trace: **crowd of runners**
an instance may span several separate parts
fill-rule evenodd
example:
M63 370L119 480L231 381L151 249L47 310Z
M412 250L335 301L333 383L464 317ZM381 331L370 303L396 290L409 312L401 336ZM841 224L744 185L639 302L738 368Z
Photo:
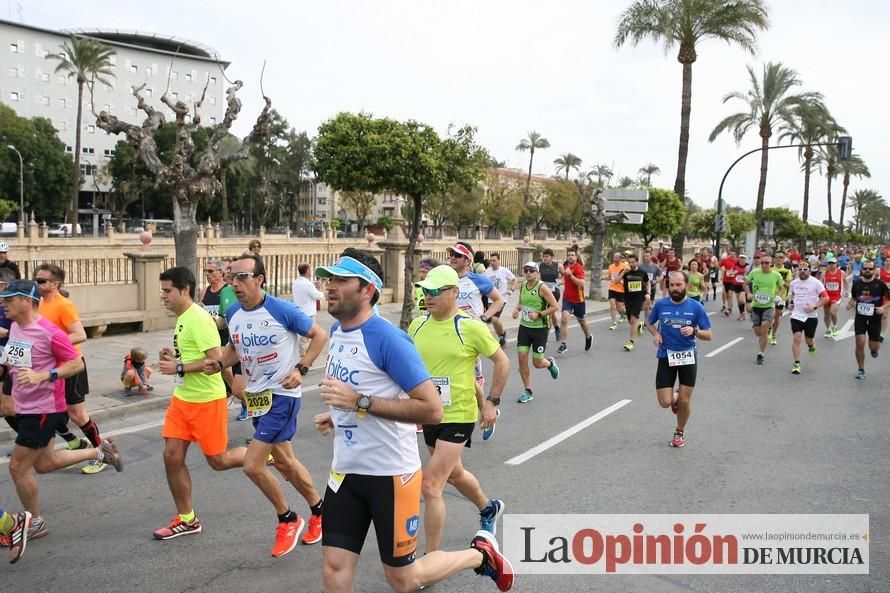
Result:
M213 470L240 468L273 507L277 520L271 556L283 557L299 544L322 544L324 591L351 591L360 553L372 523L386 579L394 591L414 591L468 569L492 579L501 592L513 587L513 569L496 544L497 523L507 506L460 461L478 424L483 442L494 436L511 364L503 319L517 319L516 358L523 389L515 401L525 405L535 400L532 369L554 382L561 376L557 358L570 350L570 326L579 326L584 351L590 352L594 339L586 317L585 270L575 245L558 258L551 248L522 265L517 279L496 254L476 252L466 241L447 248L447 261L420 260L415 288L417 315L405 333L374 312L384 284L381 265L369 252L348 248L333 265L298 270L308 304L300 305L266 294L264 260L256 253L206 264L207 287L198 294L193 272L177 266L159 276L164 305L177 316L170 347L160 351L159 372L173 377L175 387L163 427L165 472L176 514L152 534L159 541L202 532L185 460L189 445L196 442ZM699 365L697 342L713 339L707 303L720 301L722 315L751 321L757 341L756 364L764 364L770 345L777 346L784 313L790 318L792 374L800 375L802 341L814 357L820 309L828 338L838 337L838 308L854 312L856 379L865 379L865 348L876 359L883 339L890 300L890 256L853 249L802 254L793 251L744 255L731 250L718 256L706 248L685 263L669 248L644 249L644 253L616 250L607 269L610 332L627 323L626 353L648 331L657 349L654 372L656 401L677 416L670 446L683 447ZM9 470L24 510L15 514L0 510L0 542L10 548L12 563L21 558L29 541L47 535L35 475L81 463L85 474L124 467L117 444L103 437L83 406L89 389L85 363L76 345L87 338L74 306L64 295L64 270L48 263L38 267L32 279L22 279L0 242L0 343L3 347L2 413L17 435ZM330 410L313 418L318 431L334 441L331 470L322 493L293 449L305 375L324 352L326 356L319 395ZM479 509L479 527L465 550L445 552L439 546L447 524L443 490L448 483ZM239 419L250 420L255 432L246 446L228 447L228 398L241 400ZM306 521L291 508L274 468L301 496L309 509ZM323 297L335 323L328 333L314 320L314 303ZM418 431L430 454L422 466ZM421 524L425 535L423 555L416 554ZM550 330L559 346L548 355ZM84 437L72 435L70 422L74 421ZM54 435L61 435L64 447L54 447Z

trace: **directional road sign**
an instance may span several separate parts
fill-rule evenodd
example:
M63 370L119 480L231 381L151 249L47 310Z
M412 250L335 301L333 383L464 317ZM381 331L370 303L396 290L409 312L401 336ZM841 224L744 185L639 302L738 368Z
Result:
M600 192L600 197L603 201L604 210L606 215L624 214L625 217L624 224L642 224L644 215L648 210L648 203L649 195L647 190L608 189Z

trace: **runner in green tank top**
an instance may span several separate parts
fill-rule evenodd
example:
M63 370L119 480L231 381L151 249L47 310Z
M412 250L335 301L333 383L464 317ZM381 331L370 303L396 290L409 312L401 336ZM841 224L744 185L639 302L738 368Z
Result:
M517 341L517 349L520 375L524 385L524 391L517 401L524 404L535 398L531 390L530 371L528 363L528 353L531 348L534 368L548 369L552 378L557 379L559 375L559 369L553 357L545 357L545 353L549 331L550 315L559 309L557 303L551 290L540 280L537 262L528 262L523 267L524 281L520 287L520 299L512 315L514 319L520 319Z

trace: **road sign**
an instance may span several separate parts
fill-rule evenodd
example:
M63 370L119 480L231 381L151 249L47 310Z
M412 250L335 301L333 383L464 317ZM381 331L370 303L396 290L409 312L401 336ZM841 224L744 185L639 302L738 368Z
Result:
M648 190L607 189L601 192L599 196L603 201L603 206L606 216L621 214L625 217L623 224L642 224L644 215L648 210L648 201L649 197Z
M648 202L644 201L628 201L608 200L608 199L604 201L604 209L608 212L633 212L644 213L648 211Z
M625 219L621 224L630 224L639 225L643 224L644 214L642 213L630 213L624 212Z
M625 189L607 189L600 192L600 197L605 200L641 201L648 201L649 197L648 190L644 189L635 190Z

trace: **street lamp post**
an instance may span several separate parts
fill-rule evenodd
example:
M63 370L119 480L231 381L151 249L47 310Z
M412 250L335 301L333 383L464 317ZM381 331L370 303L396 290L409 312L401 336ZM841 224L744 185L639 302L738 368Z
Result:
M23 195L23 159L21 154L16 148L16 147L10 144L6 146L17 154L20 161L20 224L25 225L25 217Z

